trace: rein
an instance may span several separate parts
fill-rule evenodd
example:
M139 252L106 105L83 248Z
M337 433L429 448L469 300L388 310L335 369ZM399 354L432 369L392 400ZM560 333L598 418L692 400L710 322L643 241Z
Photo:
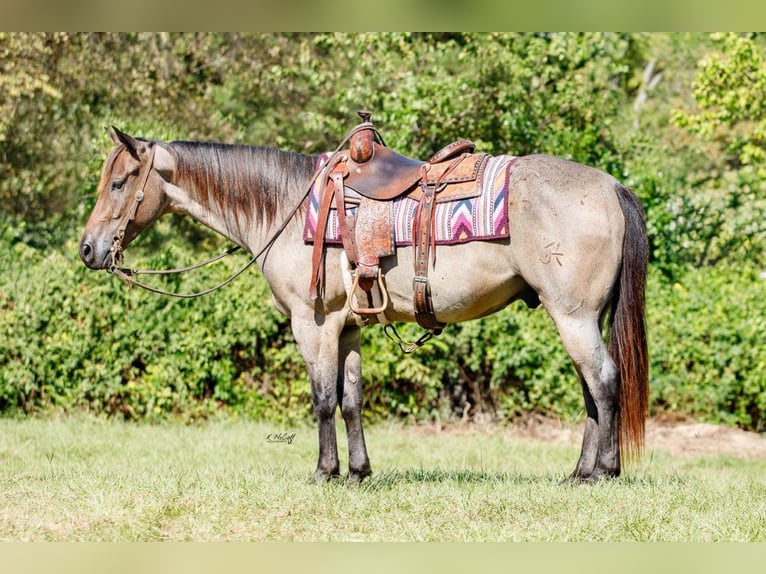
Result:
M370 121L365 121L350 130L331 154L326 164L315 169L310 179L306 190L297 204L289 213L261 250L254 254L246 264L227 279L212 287L195 293L175 293L151 286L136 280L133 276L142 274L167 275L178 274L197 269L220 260L241 248L239 245L233 246L217 256L202 262L181 268L162 270L144 270L121 267L123 257L122 243L128 224L135 219L139 207L144 198L144 190L153 167L156 142L151 148L151 154L147 170L143 178L143 184L136 192L132 209L127 212L118 229L118 233L114 240L110 253L112 261L106 271L121 278L127 283L157 294L186 299L199 297L219 290L233 281L248 269L258 258L269 250L299 210L309 195L316 179L354 134L363 129L373 129L379 138L380 136Z
M199 292L191 293L180 293L172 292L148 285L133 278L133 275L148 274L166 275L183 273L195 269L199 268L222 259L240 248L240 246L234 246L221 254L208 260L186 267L177 269L159 270L141 270L112 266L108 271L116 275L128 283L142 288L148 291L162 295L180 298L194 298L211 293L229 284L254 263L256 259L262 252L250 259L241 269L224 281L210 288Z

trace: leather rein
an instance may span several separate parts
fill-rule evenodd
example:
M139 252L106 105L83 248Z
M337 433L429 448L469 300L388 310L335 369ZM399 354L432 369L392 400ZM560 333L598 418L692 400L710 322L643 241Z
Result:
M237 244L216 256L205 261L181 268L161 270L147 270L122 267L123 257L123 251L122 242L128 225L135 219L140 205L144 198L144 190L148 182L149 176L153 168L156 142L151 146L150 159L140 188L136 191L132 208L126 213L121 222L110 252L111 262L106 271L119 277L129 284L157 294L186 299L199 297L217 291L232 282L251 266L258 258L269 250L299 210L308 196L315 181L326 165L317 167L309 180L307 188L297 203L266 243L264 247L251 257L248 262L227 279L212 287L198 292L190 293L180 293L172 292L148 285L135 279L134 275L168 275L179 274L194 270L218 261L238 250L242 247ZM363 122L350 130L333 152L329 159L333 159L354 134L363 129L372 129L377 132L370 122Z

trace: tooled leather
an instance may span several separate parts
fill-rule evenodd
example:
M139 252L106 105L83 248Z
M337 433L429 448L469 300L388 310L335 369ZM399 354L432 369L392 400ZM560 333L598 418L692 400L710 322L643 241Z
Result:
M352 143L351 153L339 154L335 164L328 169L322 185L312 263L312 298L316 298L321 289L324 237L328 215L334 202L337 209L344 247L348 260L357 271L359 287L369 292L379 276L380 258L393 255L396 249L392 221L393 204L390 200L405 195L418 201L413 236L415 240L414 277L413 281L415 320L426 329L439 329L443 326L435 316L428 274L428 268L433 247L433 215L436 204L442 196L444 201L473 197L479 194L481 176L489 158L489 154L474 154L463 152L473 145L465 140L446 147L441 155L452 159L438 163L429 163L405 157L373 141L370 154L367 139L361 139ZM346 210L347 201L358 206L355 212ZM365 159L364 163L355 162L353 158Z

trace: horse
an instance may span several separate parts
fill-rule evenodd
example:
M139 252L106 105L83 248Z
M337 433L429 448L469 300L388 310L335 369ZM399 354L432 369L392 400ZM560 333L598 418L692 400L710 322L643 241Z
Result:
M648 246L644 213L636 195L612 176L598 169L553 156L538 154L516 157L508 182L509 238L436 247L430 278L434 314L443 325L471 320L497 312L519 298L532 307L542 305L554 322L581 382L586 418L579 458L567 480L586 483L619 476L625 460L639 458L643 449L648 408L648 365L645 320L645 292ZM251 253L268 283L277 309L287 317L309 374L312 402L318 428L318 461L312 480L323 481L341 478L335 420L338 407L345 423L348 445L348 482L359 483L372 473L362 422L363 391L360 323L349 308L348 262L340 245L325 244L324 283L321 297L309 297L313 247L303 240L303 218L306 208L306 190L316 176L316 157L265 146L186 141L168 142L134 137L114 128L109 131L114 145L103 166L95 205L82 233L78 255L89 269L113 269L124 247L165 213L187 214ZM413 248L401 247L380 262L388 293L385 315L390 321L413 322Z

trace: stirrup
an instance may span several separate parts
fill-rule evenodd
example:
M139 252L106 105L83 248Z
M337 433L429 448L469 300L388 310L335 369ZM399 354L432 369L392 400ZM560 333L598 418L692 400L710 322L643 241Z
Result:
M382 313L386 310L389 301L388 292L382 280L382 270L378 267L378 272L377 283L381 292L382 300L380 307L370 308L363 308L355 307L352 300L359 286L360 274L359 270L357 267L352 287L348 294L347 301L349 307L352 312L359 315L377 315Z

